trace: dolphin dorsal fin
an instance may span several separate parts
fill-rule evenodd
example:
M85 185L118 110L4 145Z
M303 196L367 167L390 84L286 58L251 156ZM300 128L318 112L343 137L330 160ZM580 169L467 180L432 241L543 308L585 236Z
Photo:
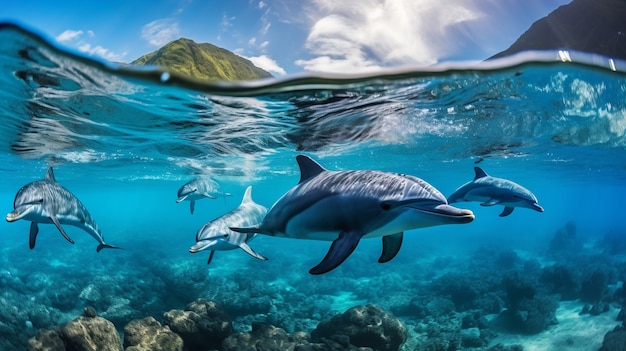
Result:
M252 186L248 186L245 191L241 204L247 203L249 202L253 202L251 195Z
M474 167L475 173L475 180L483 177L487 177L488 175L482 168L478 167Z
M322 166L307 156L303 155L297 155L296 159L300 168L301 174L300 180L298 184L302 183L312 178L325 171L326 171Z
M53 168L51 167L49 167L46 173L45 179L52 182L56 182L55 176L54 175Z

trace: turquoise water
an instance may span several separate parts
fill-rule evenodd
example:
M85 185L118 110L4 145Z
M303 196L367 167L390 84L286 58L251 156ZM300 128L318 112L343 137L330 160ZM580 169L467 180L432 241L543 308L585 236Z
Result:
M97 61L58 48L34 32L9 24L0 24L0 107L2 114L0 128L0 196L6 213L12 211L15 194L25 184L43 178L48 167L53 166L57 181L77 196L94 216L107 242L125 249L96 251L97 241L76 227L63 226L76 245L69 244L52 225L41 224L36 248L28 249L29 222L0 223L3 242L0 252L0 329L2 349L23 348L30 336L75 318L88 305L121 329L132 319L161 315L203 296L224 303L238 330L249 330L251 320L265 322L293 331L311 331L322 320L358 304L373 303L397 315L410 330L404 349L410 350L439 342L423 325L435 317L414 312L417 299L450 298L446 277L464 277L477 284L476 295L456 304L449 323L476 309L494 322L482 346L519 344L530 350L551 350L564 339L580 337L582 349L599 349L604 334L614 328L623 297L608 292L625 280L626 243L623 221L626 198L626 68L624 62L578 53L529 53L504 61L385 71L370 75L299 75L273 80L231 84L194 81L153 68L132 67ZM218 252L207 267L208 252L189 254L200 226L238 206L247 185L253 185L252 198L268 208L299 180L297 154L306 154L331 170L379 170L417 175L447 195L474 176L473 167L478 165L491 175L510 179L533 191L546 211L541 213L521 208L506 217L499 217L502 206L484 207L475 202L455 205L473 210L477 218L470 224L441 226L408 231L397 258L379 265L380 239L364 239L346 262L328 274L313 277L306 272L323 258L331 243L258 236L249 244L269 261L258 261L240 250ZM558 294L557 325L552 324L537 332L523 333L497 325L498 308L487 309L477 301L486 296L497 296L501 309L507 308L507 294L502 282L510 275L522 276L548 297ZM198 175L211 176L232 197L200 200L191 215L188 202L175 203L178 187ZM548 268L565 265L577 278L578 293L568 299L545 278ZM584 295L585 278L597 269L607 273L599 289L607 291L599 301L591 301ZM608 306L603 315L572 317L567 313L598 302ZM447 327L446 332L461 333L460 327Z

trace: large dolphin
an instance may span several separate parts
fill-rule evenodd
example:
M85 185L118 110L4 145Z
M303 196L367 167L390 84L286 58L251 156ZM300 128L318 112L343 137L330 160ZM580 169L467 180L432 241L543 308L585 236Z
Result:
M515 207L522 207L532 209L539 212L544 212L544 209L538 204L538 200L532 192L516 183L506 179L491 177L481 167L474 167L475 173L475 178L471 181L461 186L452 194L448 198L448 203L453 203L462 201L471 202L481 202L481 206L488 206L501 205L505 206L503 211L499 216L504 217L512 213Z
M52 167L47 170L45 179L32 182L25 185L17 192L14 202L14 210L6 215L6 221L12 222L22 219L31 221L29 243L30 249L34 248L39 229L37 223L53 223L66 240L73 244L75 243L65 232L61 224L66 224L78 227L87 232L99 242L97 249L98 253L102 248L119 248L112 245L106 244L98 226L83 204L70 192L59 184L55 179Z
M215 199L218 197L222 197L231 196L231 194L222 192L220 185L213 180L207 177L197 177L180 187L178 191L178 197L176 201L178 203L185 201L190 201L190 211L193 215L195 206L195 201L206 198Z
M323 260L309 271L312 274L323 274L339 266L355 249L361 238L382 237L383 249L378 261L382 263L391 260L399 251L405 230L445 224L468 223L475 218L471 211L449 206L444 196L435 188L421 179L412 176L387 172L366 170L346 171L328 171L307 156L298 155L297 160L302 174L299 183L280 198L272 207L260 225L246 228L230 228L237 231L247 233L256 233L300 239L309 239L334 241Z
M265 257L255 252L247 243L254 238L256 234L252 233L242 233L231 231L229 227L252 226L260 224L267 212L267 208L254 202L251 196L252 187L248 186L243 197L241 204L235 209L203 225L196 235L196 243L188 250L192 253L196 253L210 248L211 252L207 264L210 264L216 250L232 250L237 248L241 248L250 255L258 259L267 260Z

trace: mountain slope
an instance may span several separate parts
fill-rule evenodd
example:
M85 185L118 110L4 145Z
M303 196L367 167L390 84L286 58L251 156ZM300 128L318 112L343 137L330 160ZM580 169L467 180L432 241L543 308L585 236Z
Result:
M491 59L507 56L526 50L551 50L566 49L600 54L612 58L626 59L626 0L574 0L570 4L561 6L547 16L537 21L507 49L491 57Z
M186 74L195 78L203 79L235 81L240 80L252 80L271 77L273 76L264 70L255 66L252 62L233 53L225 49L207 43L199 44L189 39L182 38L171 42L154 52L144 55L132 62L132 64L141 65L156 65L164 67L176 72Z

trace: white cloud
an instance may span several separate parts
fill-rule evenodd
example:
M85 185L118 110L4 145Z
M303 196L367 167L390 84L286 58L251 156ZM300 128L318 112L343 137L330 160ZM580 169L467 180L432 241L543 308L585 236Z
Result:
M79 51L80 51L89 55L93 55L98 56L112 62L122 62L127 53L119 54L112 52L108 49L104 48L100 45L94 46L88 43L83 43L78 47Z
M436 63L440 57L445 56L453 45L447 35L447 30L452 26L481 17L481 13L472 8L466 0L451 0L444 6L437 0L370 0L354 1L312 0L313 10L313 23L304 46L314 58L303 60L299 60L295 63L308 71L349 72L368 71L390 66L409 65L428 65Z
M81 36L84 32L81 30L70 30L68 29L63 32L55 38L58 42L67 42L76 39Z
M251 61L254 65L263 69L271 73L274 73L280 75L285 75L286 71L281 67L279 66L277 62L270 57L266 55L262 55L254 57L244 57Z
M180 30L178 24L175 20L168 18L153 21L143 26L142 31L142 37L148 41L151 45L156 46L162 46L180 37Z
M260 1L258 4L258 8L261 9L262 9L267 6L267 3L263 2L265 1Z

